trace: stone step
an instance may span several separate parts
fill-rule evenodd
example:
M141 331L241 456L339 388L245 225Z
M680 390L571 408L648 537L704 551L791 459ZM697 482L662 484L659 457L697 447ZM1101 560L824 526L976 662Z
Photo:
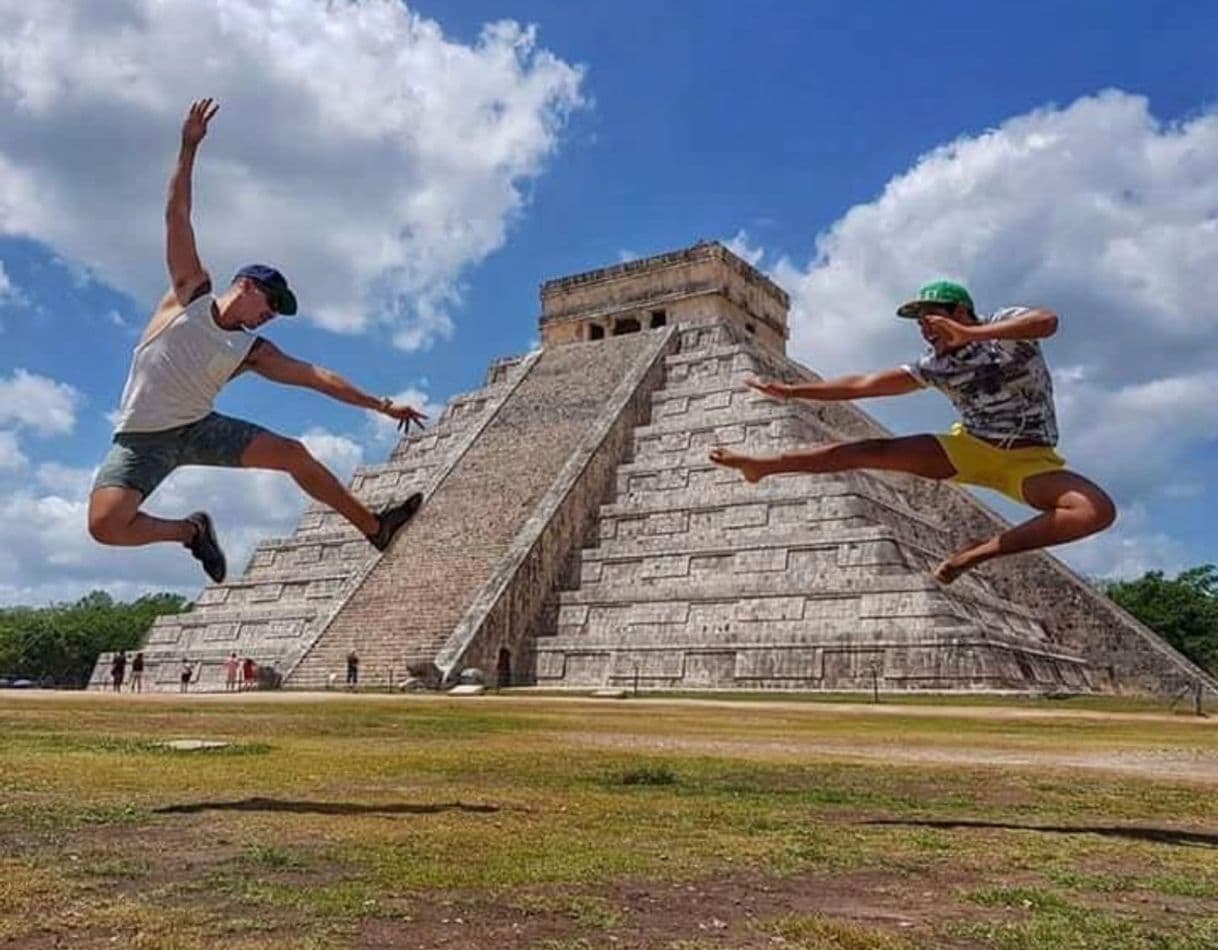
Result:
M343 586L355 573L355 569L362 561L340 568L330 565L316 565L309 567L288 569L240 579L206 587L195 600L191 614L204 614L269 604L288 604L329 599L337 595Z
M946 588L928 575L934 558L925 558L926 569L917 570L904 563L915 556L886 539L852 545L723 552L711 554L658 556L646 562L646 573L628 560L600 564L600 577L593 568L578 589L560 591L557 600L559 607L570 604L623 604L635 598L648 601L671 599L684 600L739 601L771 597L813 598L818 601L851 596L864 591L922 591L939 606L950 602L952 616L982 617L994 623L1009 622L1040 637L1044 633L1038 613L1003 599L990 588L967 575Z
M1012 636L966 621L928 624L914 628L907 618L860 617L823 617L794 620L756 619L746 614L727 620L707 616L707 622L678 623L652 620L585 625L576 632L574 625L554 636L537 639L537 653L607 651L633 653L668 651L787 649L821 648L882 650L894 647L914 647L932 650L965 648L983 643L1056 659L1078 659L1046 642L1033 642L1024 637ZM696 604L691 606L689 617L700 617Z
M706 636L672 644L657 640L628 644L559 637L537 642L537 683L570 686L722 687L823 689L868 688L874 683L884 689L1025 689L1036 683L1046 687L1091 688L1086 667L1077 657L1027 643L999 642L991 633L974 627L950 631L923 630L919 637L826 630L823 635L788 637L772 631L755 640L746 635Z
M244 580L271 579L283 573L302 569L339 570L354 569L375 555L375 551L366 540L353 531L325 534L319 533L307 538L290 537L266 539L257 545L242 576Z
M784 490L783 481L802 476L780 476L761 484L765 491L744 484L720 486L684 503L669 498L636 500L601 506L599 538L601 542L638 536L736 532L741 529L780 528L834 521L838 524L820 526L828 532L840 528L859 528L881 524L908 535L924 535L931 546L946 540L940 526L891 499L870 497L871 486L848 483L816 483L801 491Z
M893 473L851 472L825 474L787 473L771 476L755 483L747 483L737 471L711 462L699 452L692 458L675 456L663 459L645 459L621 465L617 471L617 506L642 506L658 509L741 503L774 499L791 501L844 493L861 494L898 510L932 527L939 522L910 508L903 490L913 477Z
M718 534L704 533L671 536L643 537L606 541L595 547L581 550L581 569L593 565L606 565L622 562L634 562L655 557L692 556L784 550L796 548L833 546L847 548L853 545L900 544L884 526L846 529L831 535L814 533L799 525L790 525L774 530L747 536L725 533Z
M737 405L697 412L674 413L657 418L653 416L651 423L636 430L636 451L643 442L673 435L689 436L696 433L721 431L731 429L774 427L776 423L801 425L806 428L815 427L818 421L809 405L792 402L777 402L770 400L749 400ZM743 441L743 438L736 438L720 444ZM816 441L827 441L822 437Z
M160 617L151 625L146 641L146 650L171 651L183 644L189 645L192 652L208 649L236 650L240 653L254 646L274 646L275 642L298 642L308 624L318 617L322 607L316 604L294 603L273 607L210 611L203 613L193 611L168 617Z

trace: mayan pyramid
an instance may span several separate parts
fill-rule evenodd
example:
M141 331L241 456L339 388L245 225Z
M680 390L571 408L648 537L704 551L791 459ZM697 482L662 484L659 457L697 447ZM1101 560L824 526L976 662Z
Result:
M442 687L473 666L493 685L654 688L964 690L1175 693L1200 682L1213 691L1218 684L1048 553L1033 553L991 563L944 588L928 570L959 543L998 531L1006 522L963 488L895 474L784 475L751 485L706 460L712 444L771 453L803 443L885 435L889 432L852 404L771 402L743 386L751 374L806 381L816 374L786 357L788 295L718 242L686 249L546 282L541 289L541 350L492 364L482 388L453 398L432 429L403 438L385 463L357 469L351 488L374 509L422 489L426 506L382 556L333 512L308 508L292 536L260 542L241 577L203 589L188 613L157 619L144 645L153 689L175 689L182 658L202 664L197 689L223 689L221 662L232 651L279 670L288 688L324 688L352 648L361 656L361 685L393 688L408 678ZM110 658L102 656L92 681L104 684Z

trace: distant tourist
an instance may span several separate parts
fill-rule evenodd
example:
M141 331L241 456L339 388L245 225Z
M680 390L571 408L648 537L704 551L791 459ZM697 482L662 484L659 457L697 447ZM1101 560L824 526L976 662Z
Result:
M194 671L194 669L188 659L183 658L180 670L180 692L187 693Z
M246 656L243 662L241 671L242 677L241 689L252 689L256 686L257 672L257 665L251 657Z
M144 669L145 660L143 651L138 651L133 658L131 664L130 690L134 692L142 692L142 680Z
M359 665L359 657L353 648L347 655L346 660L346 683L349 688L354 688L358 685Z
M113 658L111 665L110 672L112 680L113 689L116 693L120 691L124 680L127 663L127 659L124 651L120 650Z
M236 652L232 652L225 660L223 665L225 674L226 691L235 691L239 689L238 676L241 665Z
M196 153L219 106L211 98L192 102L182 126L177 164L171 178L166 213L166 252L170 283L135 348L122 396L112 445L95 478L89 499L88 526L91 536L101 544L131 546L173 541L186 546L216 584L226 577L226 561L210 517L201 510L175 520L145 514L141 506L165 478L177 467L198 465L285 471L303 491L343 516L380 552L421 506L423 495L417 492L378 513L369 510L298 440L284 437L255 424L215 413L214 398L232 378L248 370L280 384L307 387L339 401L388 416L404 429L427 418L416 408L366 393L332 371L292 358L255 332L278 315L296 314L297 301L281 271L259 263L240 268L227 289L215 295L211 276L199 259L192 222L192 175Z

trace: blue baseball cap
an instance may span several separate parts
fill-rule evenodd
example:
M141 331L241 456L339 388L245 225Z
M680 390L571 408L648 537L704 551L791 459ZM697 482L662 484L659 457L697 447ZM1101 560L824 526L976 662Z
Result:
M233 278L234 282L242 278L250 279L266 292L272 307L277 314L292 315L297 312L297 301L295 295L288 286L286 279L281 272L270 266L259 264L252 264L241 268Z

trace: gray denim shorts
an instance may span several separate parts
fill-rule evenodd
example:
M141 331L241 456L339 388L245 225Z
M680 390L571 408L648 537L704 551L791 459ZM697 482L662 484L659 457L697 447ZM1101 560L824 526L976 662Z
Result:
M93 490L105 487L117 487L139 490L146 498L177 467L192 465L227 467L239 467L242 454L253 439L268 430L255 424L213 412L197 422L170 429L152 432L115 433L113 446L103 462L94 481Z

